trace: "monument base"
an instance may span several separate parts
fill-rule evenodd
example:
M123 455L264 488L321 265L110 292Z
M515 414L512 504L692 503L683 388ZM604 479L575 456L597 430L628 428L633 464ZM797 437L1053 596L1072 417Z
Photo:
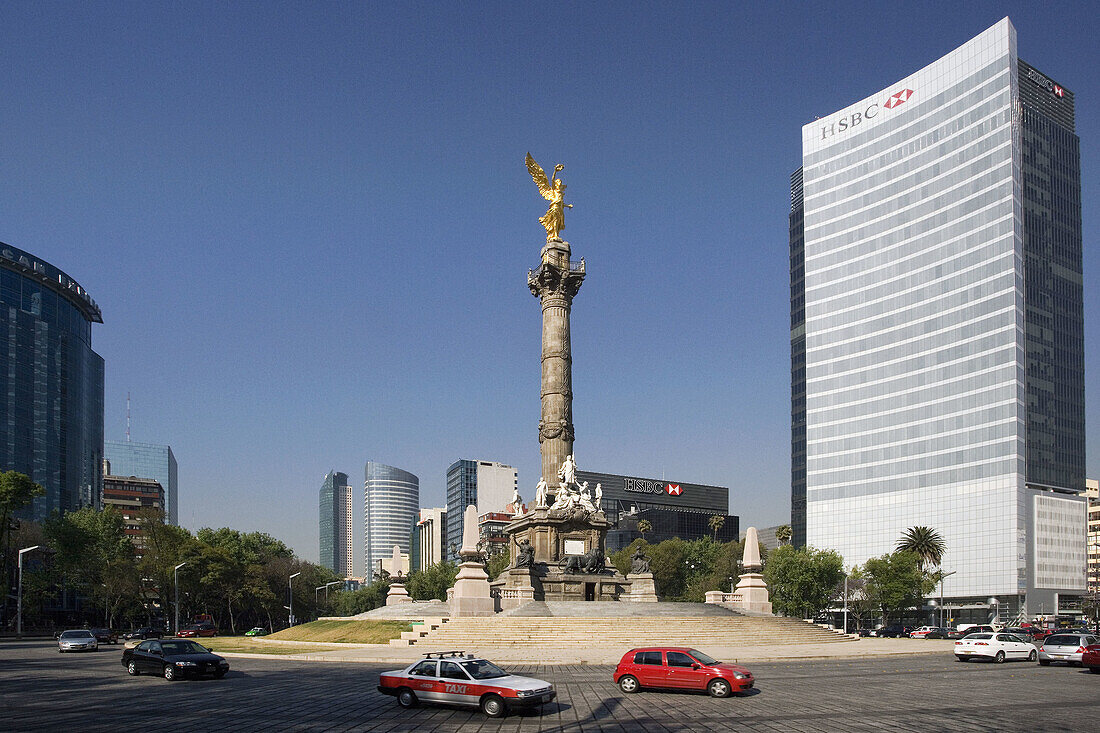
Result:
M734 592L739 598L737 602L738 606L752 612L772 614L772 605L769 600L769 593L762 575L758 573L747 573L739 576L739 581Z
M632 573L627 575L627 579L630 584L630 589L629 594L623 597L622 600L632 602L650 602L657 603L659 599L656 593L655 582L653 573Z
M474 561L467 561L462 563L455 582L453 595L449 596L451 616L458 617L492 616L495 612L495 602L490 592L488 576L480 562Z
M408 594L404 585L399 582L392 582L388 590L386 600L386 606L397 605L403 603L408 603L412 601Z
M536 599L536 595L541 595L541 591L537 593L535 585L538 581L537 575L533 573L531 568L508 568L490 585L493 590L493 595L499 598L501 611L518 607Z

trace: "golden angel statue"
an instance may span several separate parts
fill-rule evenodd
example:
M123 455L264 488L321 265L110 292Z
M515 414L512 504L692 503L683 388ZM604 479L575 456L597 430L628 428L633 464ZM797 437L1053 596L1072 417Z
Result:
M547 212L539 220L546 230L548 242L555 240L560 240L560 232L564 227L564 208L572 208L572 204L565 204L563 200L566 185L555 176L565 168L562 164L557 164L554 168L554 173L549 181L543 169L528 152L526 156L526 165L543 198L550 202Z

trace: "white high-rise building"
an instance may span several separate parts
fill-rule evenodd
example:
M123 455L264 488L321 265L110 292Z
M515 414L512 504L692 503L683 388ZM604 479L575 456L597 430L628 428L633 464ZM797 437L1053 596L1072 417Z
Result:
M466 506L475 505L479 516L493 512L504 512L505 508L512 500L513 493L518 486L518 473L513 467L496 462L480 460L458 460L449 467L447 473L447 514L448 558L456 561L458 547L461 543L463 518ZM454 552L449 548L452 543L456 546Z
M796 543L838 550L849 567L892 551L903 532L912 526L932 526L946 541L944 592L959 608L997 613L1003 619L1058 611L1060 598L1084 592L1084 391L1080 159L1072 93L1016 56L1016 31L1007 18L924 69L803 128L803 166L792 178L792 524Z
M408 558L410 551L410 539L419 517L419 478L404 470L375 462L367 462L365 467L364 518L365 544L365 578L369 583L375 574L382 569L382 559L392 559L394 545L398 546L402 555Z

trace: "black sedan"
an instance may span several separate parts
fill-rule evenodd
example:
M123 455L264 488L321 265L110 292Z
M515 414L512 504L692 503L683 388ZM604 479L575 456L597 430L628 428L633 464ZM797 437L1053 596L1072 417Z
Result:
M222 657L212 653L197 642L181 639L166 639L164 640L146 640L131 649L124 650L121 662L130 675L136 676L144 672L163 676L167 680L171 681L181 677L190 677L210 675L220 679L229 671L229 663Z
M162 629L158 629L151 627L142 627L135 630L123 634L123 638L128 640L137 639L158 639L166 634Z

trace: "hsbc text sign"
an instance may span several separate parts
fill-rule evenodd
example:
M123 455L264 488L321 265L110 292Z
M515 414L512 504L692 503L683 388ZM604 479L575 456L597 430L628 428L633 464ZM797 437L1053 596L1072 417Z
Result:
M822 141L833 135L842 133L856 127L866 121L878 116L883 109L892 110L909 100L913 94L913 90L906 88L894 93L882 103L874 102L867 106L864 110L851 113L827 125L822 125Z
M624 487L625 491L630 492L652 494L666 494L670 496L680 496L683 492L682 487L678 484L661 481L631 478L628 477L624 479Z

